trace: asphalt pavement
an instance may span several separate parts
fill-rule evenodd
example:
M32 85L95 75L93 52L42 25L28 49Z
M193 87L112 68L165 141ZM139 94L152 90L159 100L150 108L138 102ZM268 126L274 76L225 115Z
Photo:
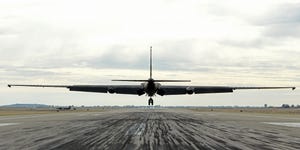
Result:
M291 149L300 149L300 119L299 115L281 115L245 113L205 112L201 112L185 109L114 109L102 112L90 112L60 113L37 115L9 116L0 117L0 149L70 149L74 150L91 149L153 149L223 149L278 149L282 150Z

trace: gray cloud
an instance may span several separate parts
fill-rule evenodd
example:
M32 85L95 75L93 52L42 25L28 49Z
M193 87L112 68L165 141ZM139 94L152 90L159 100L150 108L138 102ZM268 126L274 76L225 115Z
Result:
M20 67L2 66L0 68L0 83L3 83L7 84L13 82L26 82L34 80L40 80L38 79L45 80L45 79L49 80L57 78L57 79L62 78L64 78L70 75L69 73L65 72L56 72L50 71L46 69L38 68Z
M300 3L288 3L280 5L273 9L263 16L258 18L255 18L254 24L264 27L265 29L263 34L270 37L277 38L277 39L283 37L292 37L296 38L300 36Z
M14 2L8 7L1 4L0 15L0 83L11 82L26 83L34 81L50 84L64 82L75 84L85 83L98 84L107 84L109 79L120 78L133 78L137 76L126 71L146 73L144 77L148 77L149 59L149 46L153 45L154 63L154 70L165 75L153 74L169 78L192 77L196 83L214 84L218 85L223 84L254 85L270 84L275 85L295 83L299 85L299 72L300 68L299 59L300 54L297 45L291 47L289 42L299 40L299 4L288 4L277 6L267 14L253 18L246 15L239 9L234 9L217 1L201 3L198 9L190 4L182 6L185 2L177 1L169 5L158 3L158 9L152 12L137 9L132 11L127 12L127 7L122 6L121 10L113 9L103 10L110 12L104 15L96 5L91 4L81 7L87 2L78 2L74 8L69 5L70 1L49 1L45 3L19 4L16 9ZM248 29L254 30L255 34L248 38L247 32L243 33L244 26ZM235 34L227 33L226 29L233 30L230 25L239 28ZM11 101L16 94L8 94L6 101ZM75 8L83 8L88 7L85 11L79 11ZM94 103L99 103L98 94ZM88 9L93 5L92 12ZM77 99L78 94L71 98ZM116 6L112 2L109 6ZM7 90L6 86L1 92ZM109 70L113 72L102 72ZM59 5L59 9L54 10ZM119 104L118 100L115 104Z
M88 58L80 55L80 51L84 53L85 46L82 46L81 35L73 30L58 28L50 24L32 20L25 18L18 22L22 27L15 24L8 29L7 27L2 29L4 35L17 34L17 37L4 41L0 42L1 46L2 60L3 63L11 63L11 60L20 61L23 66L28 66L38 68L80 67L113 68L148 69L148 51L140 52L136 53L136 49L128 50L131 46L117 44L105 49L103 53ZM156 69L165 70L191 70L210 71L213 67L240 66L242 67L249 66L249 63L260 65L260 62L250 57L246 58L235 58L222 56L222 53L226 53L226 50L221 50L204 47L202 49L195 45L199 44L199 40L193 39L185 39L181 40L170 40L161 42L154 45L154 65ZM264 48L280 42L261 37L253 40L239 40L225 39L214 42L223 45L215 48L222 48L222 46L226 48L237 47L241 49L235 53L243 53L243 49ZM280 22L289 22L298 17L297 6L286 5L282 12L277 14L272 12L261 19L267 22L257 21L257 24L264 25L269 25ZM214 12L218 17L221 14L228 16L234 16L235 13L225 7L219 6L209 5L210 13ZM276 30L279 34L283 35L277 28L268 27L264 32L267 36L268 31L275 34L275 32L271 32L272 29ZM285 20L281 20L286 12L291 11L293 15ZM280 7L273 11L277 12L282 8ZM269 16L274 16L267 21ZM132 55L137 58L128 57ZM285 34L289 34L287 31Z
M300 21L300 3L286 3L284 4L278 5L274 8L272 9L266 14L261 18L258 18L256 23L262 25L282 24L299 23Z
M280 41L276 41L269 39L271 38L263 37L257 37L259 38L245 40L241 39L234 39L236 40L230 39L225 39L218 41L218 44L225 45L223 46L235 47L249 50L254 49L262 49L269 46L280 45L281 42Z

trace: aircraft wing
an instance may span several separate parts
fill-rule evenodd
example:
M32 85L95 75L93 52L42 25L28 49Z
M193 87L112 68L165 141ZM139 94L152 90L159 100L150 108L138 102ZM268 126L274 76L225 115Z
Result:
M162 95L172 95L191 94L196 94L215 93L224 93L233 92L234 90L247 89L284 89L289 88L293 90L296 88L294 87L239 87L221 86L161 86L159 90L158 89L157 94Z
M45 87L62 88L66 88L72 91L90 92L107 93L127 94L138 95L142 95L146 93L141 85L27 85L13 84L9 84L8 87L16 86L37 87ZM247 89L284 89L289 88L294 90L296 88L294 87L240 87L220 86L162 86L158 89L157 94L162 96L165 95L173 95L194 94L216 93L224 93L233 92L234 90Z
M142 95L145 93L142 86L140 85L31 85L13 84L9 84L8 87L17 86L36 87L45 87L62 88L66 88L72 91L91 92L106 93L110 93L125 94Z

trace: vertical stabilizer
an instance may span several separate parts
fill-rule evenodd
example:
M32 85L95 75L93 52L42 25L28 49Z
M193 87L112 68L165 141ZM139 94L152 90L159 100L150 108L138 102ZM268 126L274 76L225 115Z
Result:
M152 80L152 46L150 46L150 77Z

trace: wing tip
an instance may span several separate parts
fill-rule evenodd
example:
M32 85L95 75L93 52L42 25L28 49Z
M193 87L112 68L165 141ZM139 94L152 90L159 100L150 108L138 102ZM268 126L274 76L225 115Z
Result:
M296 88L297 87L292 87L292 90L295 90Z
M10 89L12 85L10 84L8 84L8 86Z

